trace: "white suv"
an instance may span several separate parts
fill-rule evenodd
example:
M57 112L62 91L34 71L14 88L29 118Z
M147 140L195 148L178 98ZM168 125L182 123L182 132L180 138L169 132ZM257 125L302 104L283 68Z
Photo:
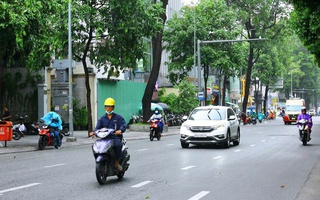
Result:
M198 107L193 110L185 122L181 125L180 132L180 140L182 148L188 148L190 144L222 144L229 149L231 141L235 145L239 145L240 141L240 126L236 114L232 108L227 106L204 106L202 107Z

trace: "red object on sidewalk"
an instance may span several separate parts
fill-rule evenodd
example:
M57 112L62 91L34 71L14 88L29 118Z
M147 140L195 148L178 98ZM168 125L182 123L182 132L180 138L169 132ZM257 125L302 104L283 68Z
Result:
M12 122L10 121L0 121L0 141L11 141L12 139Z

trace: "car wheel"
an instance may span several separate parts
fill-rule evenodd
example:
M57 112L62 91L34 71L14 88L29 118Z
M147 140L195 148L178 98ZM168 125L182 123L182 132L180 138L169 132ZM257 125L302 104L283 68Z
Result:
M181 147L184 148L188 148L189 146L189 144L184 142L181 142Z
M240 131L238 128L237 133L237 138L234 142L233 140L233 145L237 146L238 144L239 146L240 140Z
M230 133L229 129L226 136L227 136L225 143L224 142L224 146L225 148L229 148L230 146Z

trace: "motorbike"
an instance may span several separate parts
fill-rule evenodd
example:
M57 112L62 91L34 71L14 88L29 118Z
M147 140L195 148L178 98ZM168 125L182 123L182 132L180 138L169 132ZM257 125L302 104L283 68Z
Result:
M257 119L258 118L254 117L249 118L251 119L251 123L254 125L256 125L257 121Z
M40 137L38 143L38 147L40 150L44 150L46 147L47 146L57 146L57 142L55 136L53 132L54 130L54 128L49 126L45 124L40 122L39 124L38 122L39 130L39 135ZM68 134L62 131L59 131L60 144L62 144L62 140L64 136L68 136Z
M264 118L264 115L262 113L258 113L258 120L260 124Z
M152 140L153 142L154 138L158 138L156 139L159 140L161 139L161 135L158 123L161 121L158 120L152 120L148 121L150 122L150 132L149 136L151 142Z
M297 122L299 130L299 136L301 137L299 137L302 142L304 146L308 144L306 143L310 141L310 134L308 128L309 130L308 121L309 120L303 119L302 119L298 121Z
M122 149L122 154L119 162L123 169L124 170L120 171L115 167L115 154L113 146L114 146L114 140L109 137L115 134L115 130L112 129L103 128L95 131L95 136L99 138L94 143L92 146L92 149L96 164L96 168L95 171L97 180L100 185L105 184L108 176L116 176L120 179L122 179L129 166L130 155L127 150L128 148L126 144L126 140L122 139L123 146Z
M21 137L25 137L24 136L27 131L26 126L24 124L24 120L25 118L21 116L18 119L18 123L17 121L14 125L13 123L12 132L12 139L17 140L21 139ZM26 115L25 117L27 117Z

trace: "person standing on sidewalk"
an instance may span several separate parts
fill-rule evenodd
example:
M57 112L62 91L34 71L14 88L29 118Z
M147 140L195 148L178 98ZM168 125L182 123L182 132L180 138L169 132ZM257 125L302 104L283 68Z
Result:
M2 120L7 121L11 121L11 116L9 110L7 106L4 106L3 115Z
M122 146L123 146L122 142L123 134L126 130L126 123L124 119L120 114L114 113L115 105L115 100L112 98L107 98L104 103L105 108L106 112L98 121L95 130L92 132L90 132L90 136L93 136L95 131L104 128L114 129L115 130L115 134L112 138L114 142L115 159L116 159L115 163L115 167L120 171L123 171L122 167L119 163L119 161L121 157Z

